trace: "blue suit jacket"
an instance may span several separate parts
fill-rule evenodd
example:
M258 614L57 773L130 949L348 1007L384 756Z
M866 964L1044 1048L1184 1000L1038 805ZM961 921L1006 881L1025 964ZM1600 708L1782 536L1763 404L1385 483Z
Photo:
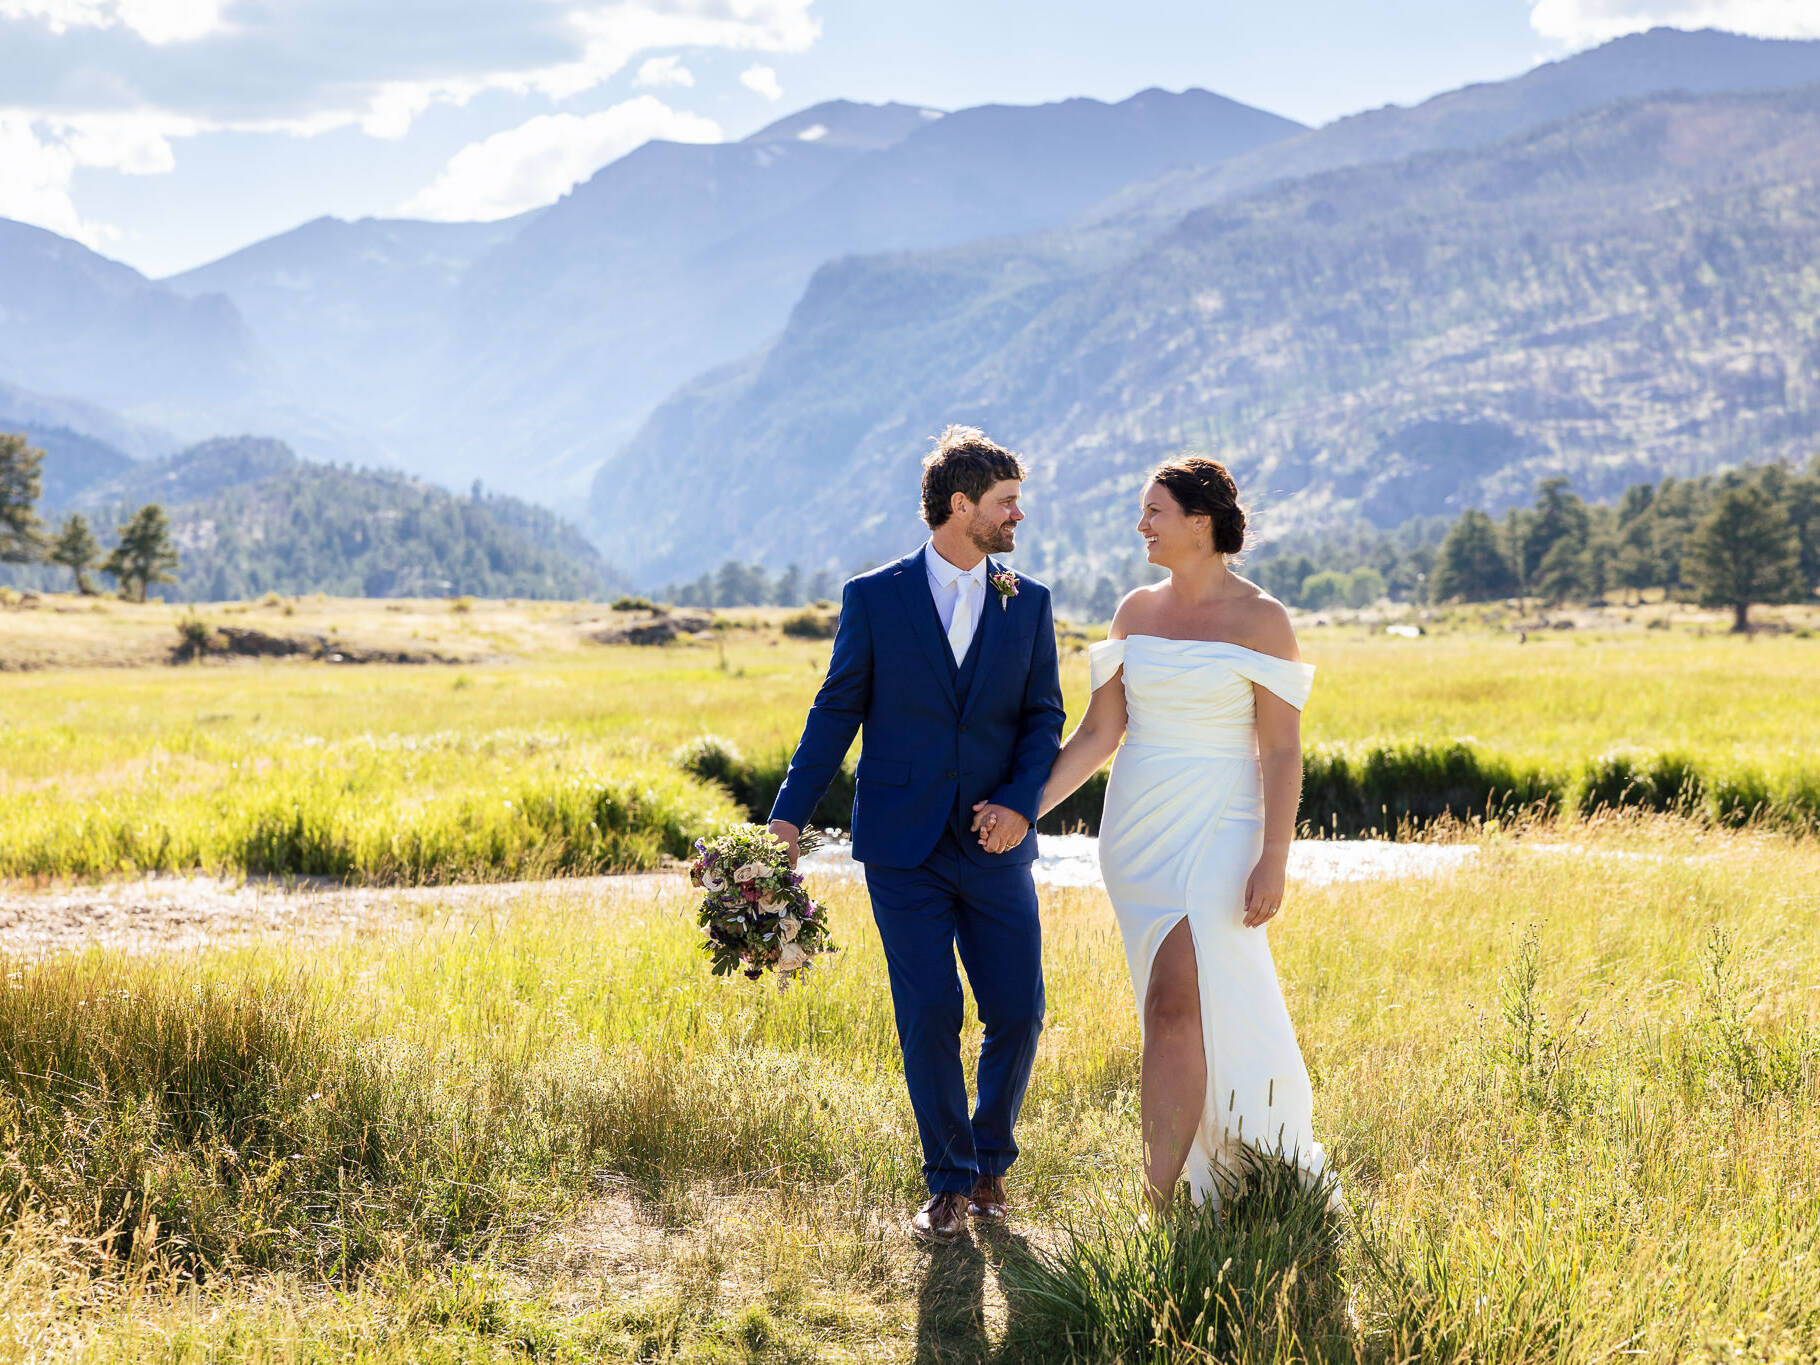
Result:
M917 867L927 859L949 821L962 811L965 830L975 802L988 799L1025 815L1033 829L1018 846L996 855L982 851L973 837L960 840L968 856L982 864L1027 863L1036 857L1035 817L1043 786L1059 750L1065 719L1049 590L1019 574L1019 592L1004 605L989 584L984 598L977 664L966 696L956 692L949 648L939 622L920 548L904 558L847 582L830 664L770 816L803 827L837 771L857 731L864 730L852 820L853 856L859 862L898 868ZM988 573L1005 567L989 559Z

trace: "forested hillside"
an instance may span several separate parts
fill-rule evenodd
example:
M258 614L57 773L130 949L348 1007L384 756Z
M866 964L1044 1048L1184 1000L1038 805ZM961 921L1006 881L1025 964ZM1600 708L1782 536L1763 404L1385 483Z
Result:
M206 442L168 460L135 466L54 506L47 498L40 514L50 523L73 511L85 514L105 544L136 507L153 502L165 506L180 559L177 580L164 594L176 600L217 600L316 592L354 596L475 596L577 599L600 597L624 586L579 530L545 509L477 488L464 496L395 472L303 462L279 441L244 437ZM26 586L68 588L68 572L43 565L9 566L9 581ZM47 451L46 469L60 467Z
M838 570L892 553L915 537L917 454L947 420L973 421L1032 460L1034 571L1089 578L1124 560L1138 479L1154 460L1189 445L1227 458L1269 536L1517 504L1548 474L1567 474L1588 497L1607 498L1638 481L1781 457L1804 461L1820 418L1820 88L1769 94L1653 97L1589 112L1508 144L1323 174L1192 214L1137 258L1108 269L1087 269L1067 238L835 263L818 274L777 344L745 364L709 377L665 406L604 476L649 557L629 564L646 582L686 570L706 540L740 559ZM660 498L660 487L713 486L712 501Z

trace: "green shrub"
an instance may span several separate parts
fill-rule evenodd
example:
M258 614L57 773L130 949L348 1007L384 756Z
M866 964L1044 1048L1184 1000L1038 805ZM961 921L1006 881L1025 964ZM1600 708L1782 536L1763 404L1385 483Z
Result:
M1062 834L1080 832L1097 835L1109 774L1109 769L1102 769L1094 774L1079 788L1038 821L1039 834Z
M805 609L785 618L780 627L783 634L796 638L811 639L825 639L834 637L838 628L838 614L831 614L811 609Z
M763 823L767 819L789 768L790 752L780 750L764 760L746 760L732 744L713 736L704 736L679 749L672 759L683 771L703 781L717 783L745 811L747 820ZM843 763L811 815L811 823L817 827L843 829L849 827L855 791L854 769Z
M1299 826L1322 835L1352 837L1373 833L1393 838L1402 827L1423 827L1444 818L1471 819L1559 809L1566 786L1562 776L1486 753L1469 743L1392 742L1314 746L1305 756Z
M638 611L652 611L656 610L654 603L649 599L643 596L622 595L614 600L611 604L610 609L617 612Z
M1572 805L1581 813L1630 808L1689 815L1698 812L1703 806L1706 785L1693 760L1681 755L1619 750L1600 755L1586 766L1575 786Z
M215 629L191 613L182 618L177 625L178 643L172 657L179 662L191 661L208 653L215 638Z

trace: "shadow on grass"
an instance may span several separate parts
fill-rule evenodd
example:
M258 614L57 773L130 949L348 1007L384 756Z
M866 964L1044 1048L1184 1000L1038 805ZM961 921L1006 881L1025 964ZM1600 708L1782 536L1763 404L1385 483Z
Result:
M917 1296L916 1365L959 1365L986 1360L991 1349L986 1327L984 1298L986 1259L979 1245L968 1235L953 1242L932 1247Z
M918 1293L915 1361L920 1365L973 1365L977 1362L1022 1360L1023 1356L1005 1353L1026 1333L1016 1319L1023 1303L1006 1291L1007 1321L1003 1335L1007 1346L994 1351L986 1315L986 1283L989 1270L1003 1279L1009 1264L1030 1259L1033 1254L1026 1239L999 1224L976 1222L970 1234L952 1243L932 1248Z

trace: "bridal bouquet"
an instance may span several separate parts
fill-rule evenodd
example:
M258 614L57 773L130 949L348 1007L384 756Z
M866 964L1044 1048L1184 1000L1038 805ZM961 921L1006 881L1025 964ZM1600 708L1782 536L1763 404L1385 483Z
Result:
M802 876L790 868L784 845L766 829L748 824L711 840L697 840L690 870L692 883L704 893L697 917L706 937L701 947L709 955L716 977L742 971L750 979L759 980L767 969L776 972L779 990L786 990L795 974L810 968L818 955L835 951L824 909L809 898ZM806 830L799 846L806 853L819 842Z

